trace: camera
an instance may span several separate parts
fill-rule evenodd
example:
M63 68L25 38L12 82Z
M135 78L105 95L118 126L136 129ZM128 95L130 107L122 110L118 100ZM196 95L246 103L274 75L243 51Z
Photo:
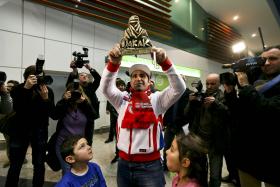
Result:
M206 96L206 95L203 90L203 85L201 81L202 80L195 80L197 81L193 81L191 84L191 86L195 88L197 90L194 94L194 96L196 96L198 101L202 101Z
M253 68L255 68L260 67L264 65L266 61L265 58L264 58L257 56L259 57L249 57L241 59L236 62L229 64L225 64L221 67L226 68L232 68L234 72L245 72L249 71Z
M234 71L232 72L245 72L247 75L249 83L252 84L257 80L261 73L261 66L265 65L266 59L258 56L259 57L247 57L239 60L233 63L229 64L225 64L221 67L226 68L230 68ZM223 79L222 81L225 82L225 81L228 82L234 81L234 78L229 78L232 80L228 80L229 76L227 75L223 75L219 77ZM237 84L237 80L235 77L235 84L231 84L233 85Z
M40 85L44 84L47 85L51 85L53 81L52 77L48 75L45 75L43 71L43 67L45 60L43 55L39 55L36 61L35 68L35 74L37 78L37 84Z
M84 53L74 51L72 54L74 57L74 67L78 68L82 68L84 65L85 64L89 63L89 60L85 60L82 58L87 57L88 57L88 48L83 47L83 49Z
M80 85L79 80L80 79L74 79L72 85L73 83L73 88L71 92L71 100L74 101L78 101L76 100L80 99L81 95L81 93L79 89L79 83Z
M5 83L7 77L5 72L1 71L0 72L0 86Z

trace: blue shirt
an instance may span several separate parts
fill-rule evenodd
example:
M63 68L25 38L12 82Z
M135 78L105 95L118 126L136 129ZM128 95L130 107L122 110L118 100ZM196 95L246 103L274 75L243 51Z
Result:
M56 185L55 187L107 187L106 183L100 168L97 164L89 162L88 165L89 168L87 173L81 176L78 176L74 174L70 171L66 172L64 176L62 178Z

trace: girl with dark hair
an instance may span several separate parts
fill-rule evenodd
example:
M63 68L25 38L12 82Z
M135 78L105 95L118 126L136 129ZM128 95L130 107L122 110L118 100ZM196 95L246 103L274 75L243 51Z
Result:
M176 172L177 174L173 179L172 183L172 187L204 187L208 186L207 183L207 158L206 156L207 152L205 144L199 137L192 133L190 133L187 135L181 134L175 137L170 148L166 151L167 155L167 166L170 172Z

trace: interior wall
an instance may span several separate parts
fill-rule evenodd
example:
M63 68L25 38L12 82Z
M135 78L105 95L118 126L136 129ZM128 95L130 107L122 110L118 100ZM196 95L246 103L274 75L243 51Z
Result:
M8 80L13 79L23 82L23 72L26 67L35 63L36 59L39 54L45 55L45 65L43 69L53 71L65 72L67 73L71 71L69 64L72 59L72 52L75 51L83 52L81 47L87 47L89 50L89 56L90 64L101 74L104 67L104 58L115 43L120 41L123 31L118 30L101 24L59 11L23 0L11 0L7 1L1 1L0 6L0 70L6 72ZM204 80L206 75L211 72L222 72L221 64L209 60L175 48L156 42L151 41L154 46L165 48L168 56L175 64L198 69L201 71L201 79ZM96 129L109 125L109 117L105 111L106 100L99 90L97 90L97 96L101 102L100 111L101 116L96 122ZM84 69L79 69L79 71L88 71ZM61 85L65 85L65 82L60 82Z

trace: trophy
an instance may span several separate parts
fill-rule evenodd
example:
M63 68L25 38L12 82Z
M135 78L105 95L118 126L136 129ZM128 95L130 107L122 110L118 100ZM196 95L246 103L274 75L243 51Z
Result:
M141 27L139 17L136 15L134 15L129 18L128 24L128 28L124 31L124 33L123 37L120 42L120 47L122 55L134 55L136 56L140 54L150 54L151 52L152 44L149 38L147 31ZM153 63L157 68L156 58L155 60L156 56L154 52L153 55Z

